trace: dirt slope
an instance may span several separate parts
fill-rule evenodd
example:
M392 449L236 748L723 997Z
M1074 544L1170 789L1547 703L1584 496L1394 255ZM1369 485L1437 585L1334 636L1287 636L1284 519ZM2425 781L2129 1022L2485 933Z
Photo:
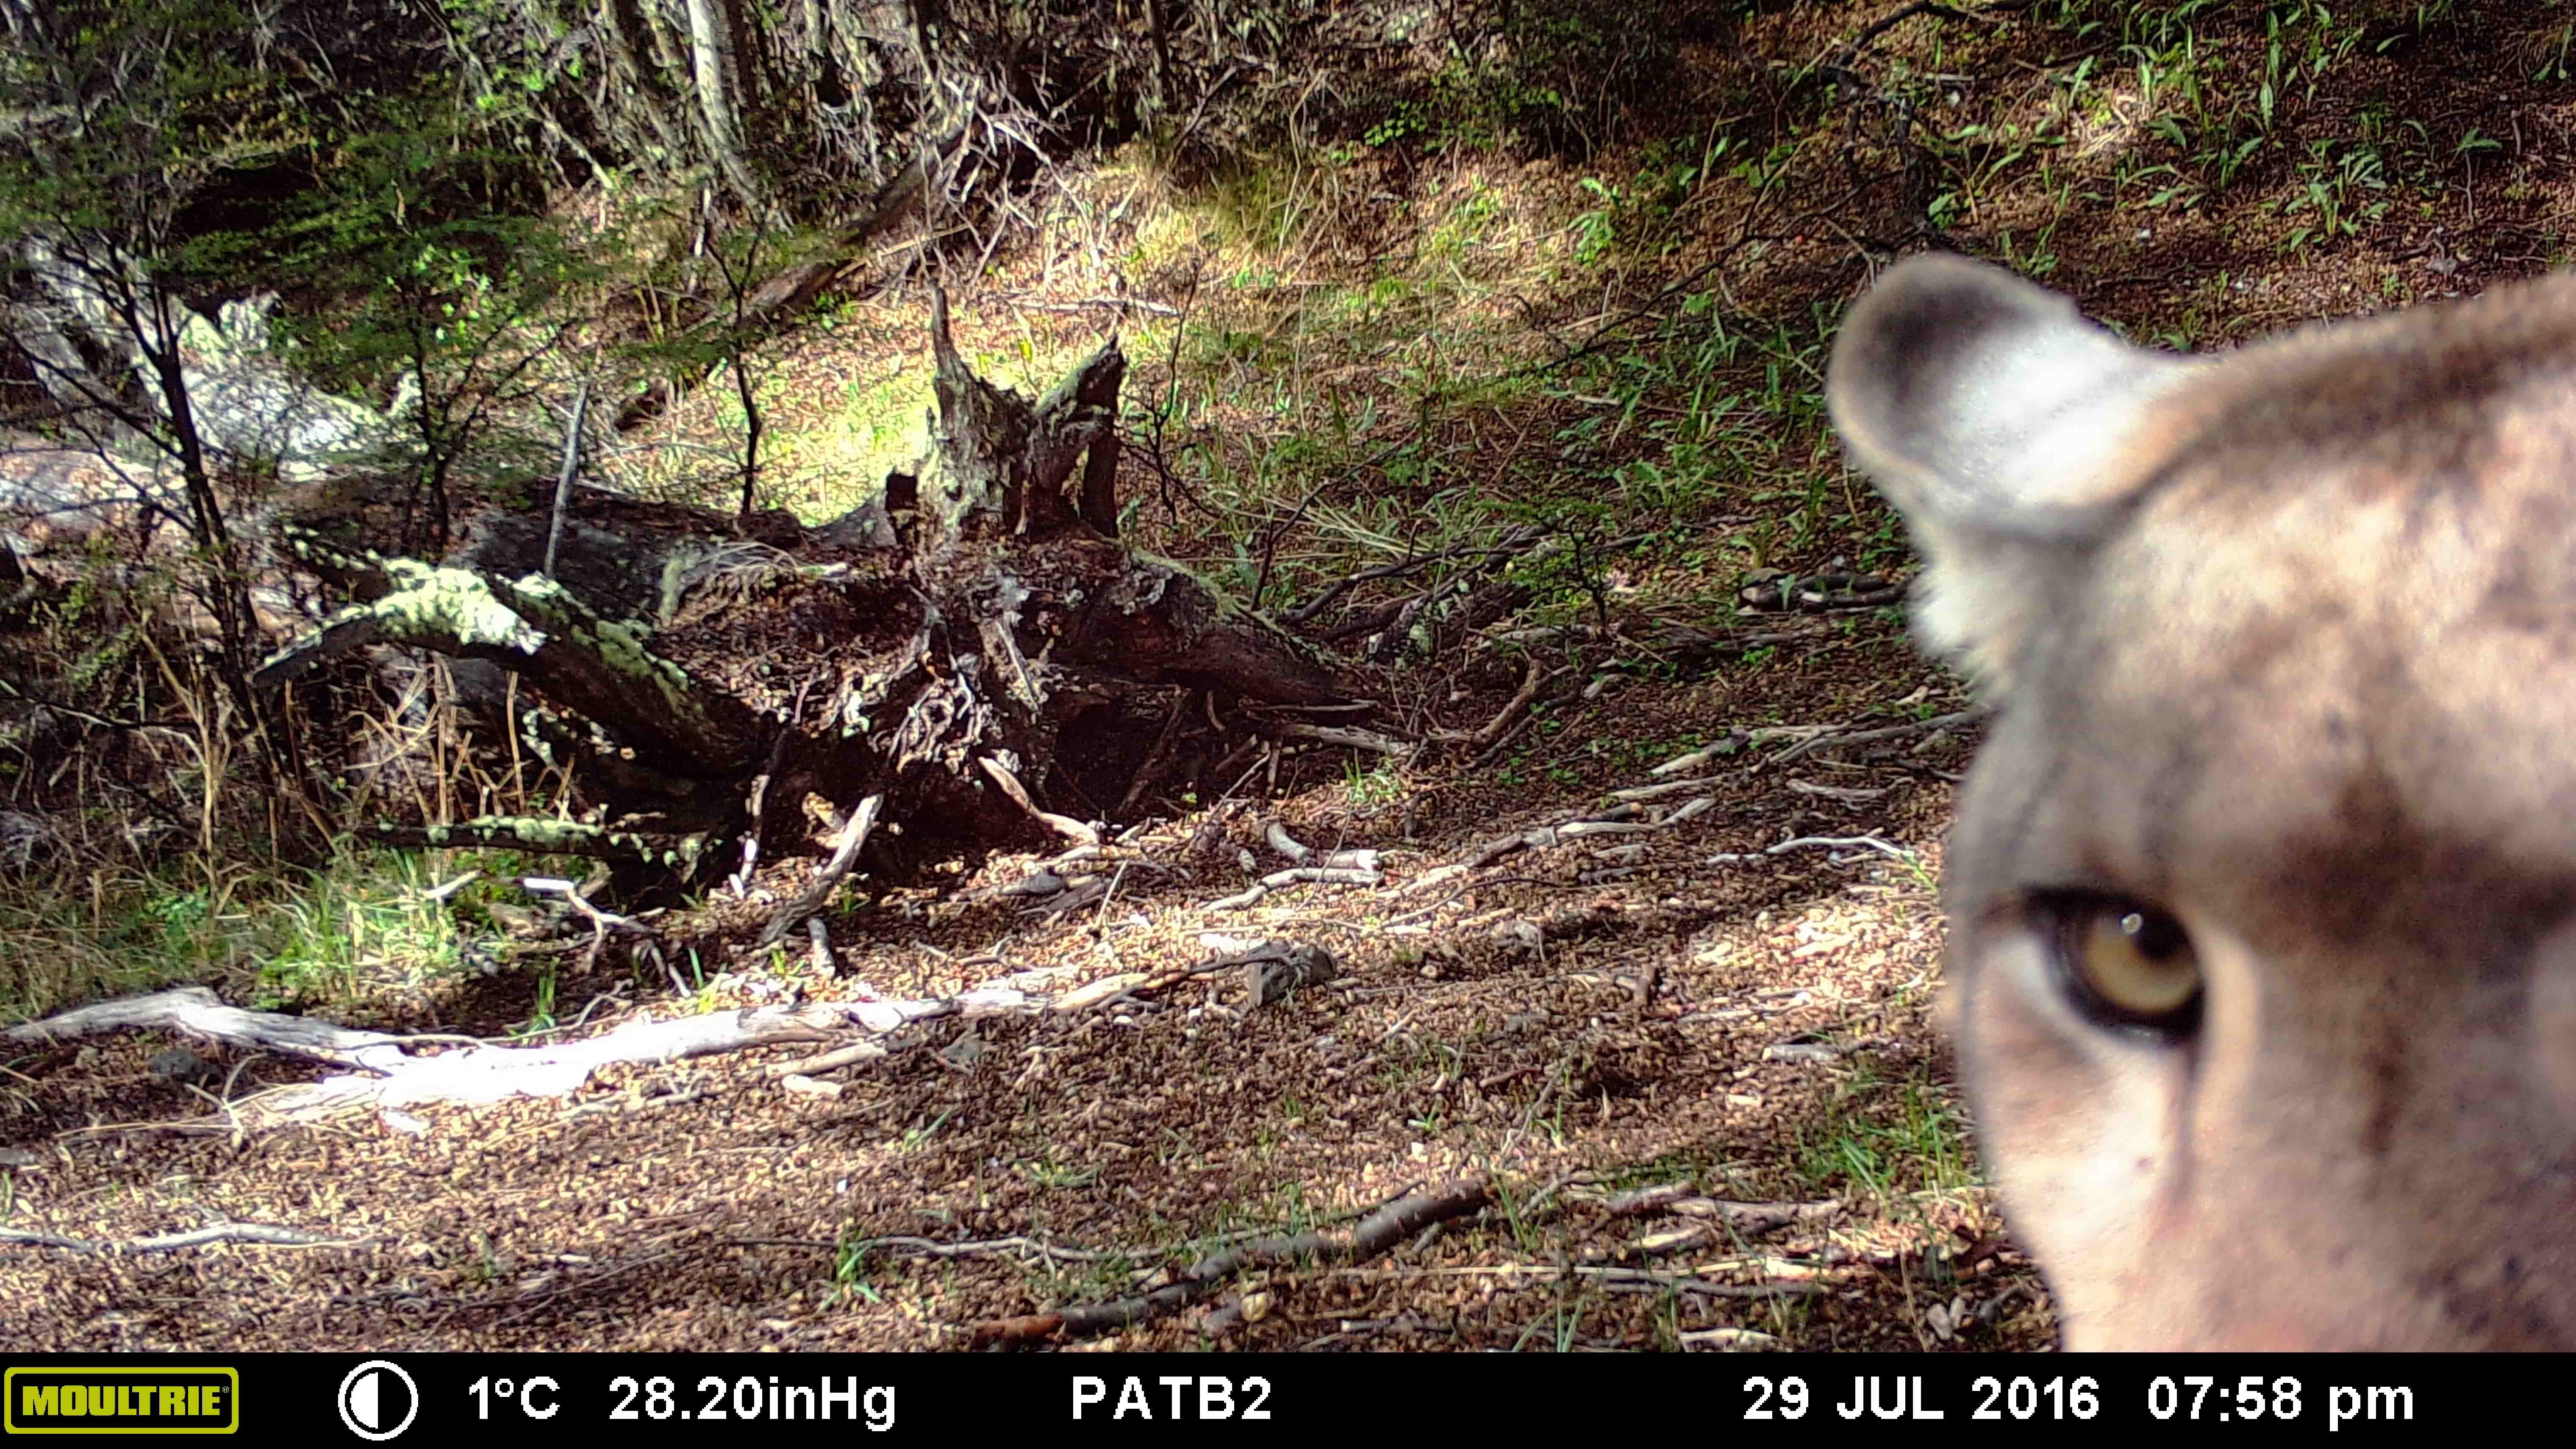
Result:
M235 1140L158 1125L201 1116L203 1103L148 1069L155 1042L61 1047L17 1064L5 1140L33 1158L14 1172L10 1227L101 1241L245 1221L345 1235L347 1245L288 1249L233 1244L127 1258L17 1249L0 1257L0 1348L945 1348L994 1319L1127 1296L1237 1236L1338 1222L1415 1188L1488 1173L1506 1205L1357 1265L1275 1269L1236 1282L1210 1306L1266 1292L1259 1318L1213 1341L1255 1347L1648 1347L1719 1327L1802 1348L1937 1346L1954 1301L1973 1313L1963 1344L2038 1346L2051 1328L2028 1274L1997 1248L1925 1020L1939 933L1925 874L1872 849L1759 852L1796 834L1932 845L1966 741L1916 738L1763 769L1764 743L1715 768L1704 813L1672 829L1517 852L1427 891L1400 888L1516 828L1598 811L1583 792L1507 803L1468 777L1418 782L1447 817L1404 840L1401 813L1355 814L1341 785L1310 790L1268 814L1314 845L1382 847L1394 858L1385 888L1302 887L1235 913L1203 908L1239 885L1231 846L1184 859L1198 819L1156 831L1112 899L1059 920L1014 923L1005 904L933 907L909 923L897 901L836 918L840 980L759 970L717 980L706 1001L940 991L1017 971L1050 970L1049 988L1208 956L1200 931L1311 940L1336 953L1343 977L1247 1015L1239 972L1075 1013L934 1022L826 1099L781 1091L756 1053L626 1072L575 1099L346 1119ZM1666 1214L1610 1215L1606 1195L1666 1183L1730 1201L1840 1205L1753 1239ZM1657 725L1753 718L1774 700L1703 686L1639 693L1623 710ZM1917 671L1895 638L1830 650L1770 686L1793 701L1830 677ZM1179 1347L1212 1341L1191 1313L1120 1334L1122 1347ZM601 978L559 986L569 1019L587 989L635 989ZM1860 804L1793 791L1793 781L1879 795ZM982 881L1017 879L1024 861L994 861ZM1704 1239L1654 1245L1696 1224Z

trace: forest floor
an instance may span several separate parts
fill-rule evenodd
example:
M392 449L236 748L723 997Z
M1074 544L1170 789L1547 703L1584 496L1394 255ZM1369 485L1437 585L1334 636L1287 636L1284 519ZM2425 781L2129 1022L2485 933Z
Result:
M608 1071L576 1095L235 1131L223 1102L314 1075L304 1063L216 1058L202 1082L155 1066L167 1040L82 1040L0 1060L0 1229L111 1243L228 1222L283 1225L332 1241L108 1255L0 1244L0 1349L959 1349L1015 1318L1134 1297L1229 1244L1350 1223L1405 1194L1478 1180L1492 1203L1357 1261L1309 1259L1239 1275L1196 1307L1088 1340L1136 1349L2040 1349L2055 1341L2047 1293L1999 1218L1938 1033L1940 840L1976 737L1959 684L1912 653L1896 608L1753 609L1754 570L1902 575L1902 536L1834 449L1820 400L1833 319L1889 254L1935 235L2055 285L2133 337L2208 350L2302 321L2436 299L2563 263L2576 211L2570 6L2065 3L1965 14L1873 3L1788 6L1683 49L1660 118L1577 160L1502 145L1457 107L1396 107L1370 141L1289 147L1216 177L1177 176L1136 148L1052 178L1030 198L1043 224L956 295L961 339L981 367L1038 386L1115 324L1135 359L1125 483L1137 535L1275 609L1371 567L1406 567L1348 590L1309 632L1474 581L1475 550L1522 526L1564 541L1522 572L1524 607L1458 651L1380 661L1404 731L1478 730L1537 677L1536 702L1492 742L1391 759L1320 746L1139 815L1100 898L1052 911L1008 893L1044 856L988 856L904 889L848 889L828 920L833 960L741 950L767 910L717 889L653 924L694 965L689 989L509 933L498 893L430 889L491 857L406 857L316 882L308 894L170 884L143 915L105 916L99 876L39 882L0 908L0 966L25 977L183 937L228 996L278 983L278 964L203 950L293 918L298 942L348 924L297 1001L349 1024L492 1035L777 1001L942 996L1001 980L1056 991L1208 961L1208 933L1322 945L1342 974L1255 1010L1236 972L1110 995L1080 1010L948 1017L905 1028L886 1057L793 1091L772 1070L794 1047ZM822 518L900 455L926 399L917 295L845 301L764 359L778 501ZM1304 885L1227 909L1272 823L1313 848L1382 851L1382 885ZM1706 800L1663 828L1492 852L1511 833L1606 815L1614 792L1676 780L1645 812ZM709 390L667 421L669 443L720 442L741 422ZM631 487L690 493L678 446L631 463ZM793 895L815 863L767 863L753 893Z

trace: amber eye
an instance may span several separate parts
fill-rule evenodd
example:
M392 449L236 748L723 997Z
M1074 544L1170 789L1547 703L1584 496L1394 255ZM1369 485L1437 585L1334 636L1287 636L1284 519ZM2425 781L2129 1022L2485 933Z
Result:
M2174 1039L2189 1036L2199 1023L2203 981L2197 955L2188 934L2169 914L2135 900L2085 893L2044 897L2038 904L2060 976L2077 1008L2102 1025L2141 1029Z

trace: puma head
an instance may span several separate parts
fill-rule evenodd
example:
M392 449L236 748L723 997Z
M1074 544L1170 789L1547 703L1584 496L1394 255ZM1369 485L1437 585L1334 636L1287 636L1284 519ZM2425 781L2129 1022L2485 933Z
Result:
M2050 1278L2070 1348L2576 1348L2576 276L2496 290L2476 302L2312 328L2215 357L2184 357L2127 345L2042 288L1958 257L1925 256L1896 267L1850 312L1831 362L1828 400L1849 454L1900 510L1927 565L1916 603L1919 637L1969 671L1998 712L1962 794L1947 857L1951 1022L1981 1139L2015 1229Z

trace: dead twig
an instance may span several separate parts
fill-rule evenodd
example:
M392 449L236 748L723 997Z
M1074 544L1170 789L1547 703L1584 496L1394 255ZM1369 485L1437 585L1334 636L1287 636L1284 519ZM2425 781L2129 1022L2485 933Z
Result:
M872 1042L862 1042L823 1053L773 1065L768 1071L774 1080L797 1076L814 1076L863 1062L880 1059L888 1055L887 1049Z
M1787 783L1787 788L1793 793L1850 803L1864 803L1876 800L1887 794L1888 787L1836 787L1793 777Z
M585 378L579 385L562 444L559 474L540 572L542 576L551 579L554 575L561 535L579 468L590 386Z
M989 1322L976 1326L969 1346L1027 1342L1054 1336L1085 1337L1160 1318L1210 1295L1241 1271L1256 1266L1294 1264L1309 1258L1328 1264L1353 1264L1380 1255L1428 1227L1484 1209L1493 1201L1490 1186L1480 1179L1468 1179L1394 1201L1344 1232L1310 1232L1257 1240L1205 1257L1180 1272L1175 1280L1135 1298Z
M1206 910L1235 910L1246 909L1257 903L1272 891L1296 884L1307 883L1375 886L1384 882L1380 871L1321 867L1294 867L1265 875L1244 892L1209 903Z
M1840 727L1833 727L1811 735L1769 757L1766 765L1777 766L1822 749L1877 742L1919 734L1926 734L1978 720L1987 712L1980 706L1923 720L1870 730L1848 732Z
M1719 783L1720 776L1696 776L1652 785L1622 789L1609 792L1607 798L1615 802L1638 803Z
M234 1008L221 1002L210 988L191 986L92 1004L9 1028L4 1036L14 1042L38 1043L123 1029L160 1028L256 1050L275 1051L339 1067L381 1071L377 1063L401 1057L407 1037L342 1028L312 1018Z
M1265 823L1264 840L1274 852L1301 866L1374 872L1379 868L1381 859L1379 851L1363 848L1318 852L1298 841L1277 821Z
M1535 699L1543 686L1569 672L1565 667L1549 671L1535 654L1525 659L1524 678L1517 692L1484 726L1472 732L1443 731L1434 736L1445 741L1466 743L1480 750L1493 747Z
M1299 721L1282 723L1278 728L1281 735L1312 740L1392 757L1408 755L1415 746L1377 732L1353 728L1318 725Z
M232 1223L167 1234L123 1240L91 1240L13 1229L0 1229L0 1244L47 1247L85 1254L133 1255L174 1251L213 1243L228 1242L283 1246L357 1246L369 1241L266 1224Z
M883 795L872 795L863 800L844 825L832 857L807 889L771 916L757 943L756 950L767 950L808 917L822 910L855 864L859 852L875 824L883 802Z
M1086 823L1041 809L1033 801L1013 770L998 759L987 756L979 758L978 764L1011 800L1036 820L1079 844L1096 846L1101 843L1098 831Z
M1602 1200L1603 1210L1613 1217L1668 1215L1724 1222L1731 1230L1755 1237L1794 1224L1828 1221L1843 1210L1839 1198L1808 1202L1740 1202L1705 1197L1689 1183L1671 1183L1614 1194Z
M1794 850L1815 848L1832 849L1860 848L1873 850L1901 861L1914 862L1917 858L1913 851L1872 835L1842 837L1799 837L1777 843L1757 853L1725 853L1709 857L1703 864L1740 864L1779 856Z

